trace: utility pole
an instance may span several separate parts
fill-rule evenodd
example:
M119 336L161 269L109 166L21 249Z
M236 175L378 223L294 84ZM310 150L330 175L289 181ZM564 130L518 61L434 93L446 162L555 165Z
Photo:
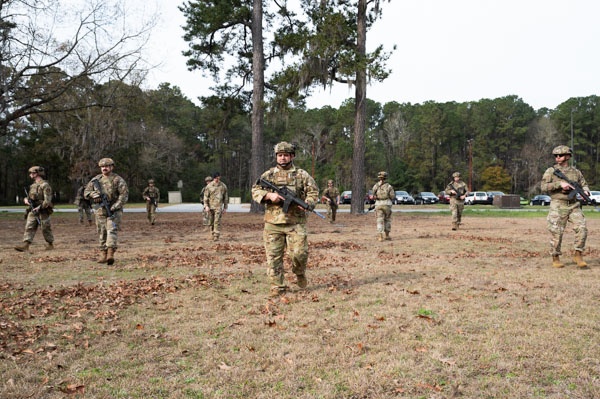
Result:
M469 185L469 191L472 191L473 189L472 183L473 179L473 167L472 160L473 156L472 151L473 139L469 139L467 140L468 146L468 152L469 160L468 158L469 178L469 182L468 187Z
M576 163L575 157L574 146L574 140L573 121L573 114L574 108L571 108L570 117L570 124L571 144L572 157L571 158L572 162L572 166L575 167Z

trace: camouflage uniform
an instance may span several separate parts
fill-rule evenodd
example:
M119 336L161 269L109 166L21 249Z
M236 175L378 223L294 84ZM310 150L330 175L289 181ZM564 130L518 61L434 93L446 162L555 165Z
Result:
M267 273L270 279L272 293L283 293L287 288L284 281L284 264L283 260L286 246L292 263L292 271L297 277L299 287L304 288L307 284L305 275L308 259L308 243L306 226L307 212L292 205L285 214L282 208L283 202L272 203L264 197L270 192L259 185L253 185L252 190L252 197L255 202L265 204L264 228L263 237L267 261ZM308 204L314 207L319 198L317 185L312 177L305 170L295 167L292 162L287 168L276 166L263 173L261 178L270 182L279 187L285 186ZM283 148L282 152L294 151L290 144L284 142L278 144L275 148L277 154L278 148Z
M34 182L29 189L28 196L30 204L36 211L31 211L29 206L26 212L26 222L25 231L23 237L23 245L14 247L18 251L27 251L34 238L39 225L42 231L43 236L47 244L45 249L49 250L53 249L53 245L54 239L51 227L50 216L53 212L52 196L53 197L52 189L48 182L43 179L45 175L44 168L37 166L29 168L29 173L35 173L38 177L34 178Z
M333 182L328 180L328 187L323 191L321 199L322 197L328 206L327 218L331 223L335 222L336 218L337 211L339 203L339 198L340 194L338 189L335 187L333 187Z
M205 210L203 205L202 209L203 223L202 223L207 229L210 225L210 212ZM204 194L209 183L213 180L212 176L207 176L205 179L205 185L202 189L200 193L200 201L204 206Z
M147 217L150 223L153 225L155 224L155 219L156 211L160 198L160 192L158 188L154 184L154 180L150 179L148 183L150 185L144 189L142 195L146 203Z
M89 225L93 224L92 223L92 211L91 204L89 200L84 198L84 194L85 186L83 185L78 188L74 204L78 206L79 222L82 225L84 220L84 215L85 215Z
M124 179L111 170L107 175L101 174L94 177L87 185L84 192L85 197L95 203L98 207L95 211L100 250L104 253L104 257L101 256L98 262L112 264L113 259L110 257L116 250L118 246L118 232L122 218L123 208L127 202L129 193L127 184ZM94 186L93 181L95 180L99 181L103 194L105 194L108 200L110 210L113 216L109 219L105 208L99 205L99 193ZM101 167L107 164L114 165L111 159L107 158L103 158L99 163ZM109 258L105 258L108 250Z
M210 226L213 240L216 241L220 238L220 223L223 213L226 212L229 200L227 187L224 183L220 181L220 175L215 175L212 182L211 182L205 187L204 194L204 205L205 211L208 215L208 225Z
M395 198L395 192L392 186L385 181L387 178L387 172L379 172L378 177L380 181L374 185L372 190L375 200L375 208L377 223L378 240L381 241L391 239L389 235L391 230L392 202Z
M562 238L567 222L571 222L575 233L574 251L584 252L587 236L587 230L586 221L579 202L576 198L568 199L569 192L565 192L562 188L560 182L563 181L553 174L555 168L561 170L569 180L579 183L585 191L589 191L588 185L581 172L577 169L571 166L562 166L556 165L547 169L544 173L541 184L541 190L548 193L552 198L547 219L547 228L551 234L552 238L550 243L552 256L557 256L561 255L561 248Z
M453 181L446 186L445 193L450 196L450 208L452 215L452 230L457 230L461 223L462 215L464 208L464 199L468 191L467 184L460 179L460 174L458 171L453 174L453 178L457 177L459 178L457 181Z

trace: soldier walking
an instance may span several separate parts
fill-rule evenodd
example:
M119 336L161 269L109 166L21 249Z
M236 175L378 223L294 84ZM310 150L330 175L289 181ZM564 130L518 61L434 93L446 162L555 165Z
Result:
M395 192L392 186L386 181L388 177L388 173L382 170L378 175L379 182L374 185L372 190L375 200L375 208L377 223L378 241L391 240L390 236L391 226L392 206L392 202L395 198Z
M587 230L586 221L579 202L576 197L568 198L574 187L554 174L555 169L561 171L570 181L578 183L589 196L589 188L583 174L573 166L569 166L568 162L572 155L572 151L567 145L561 145L554 148L552 152L555 160L555 165L547 169L543 175L541 183L541 190L548 193L551 198L547 220L547 228L552 236L551 242L552 267L561 268L565 266L560 260L562 239L564 231L568 222L572 223L575 234L573 259L579 268L587 268L587 264L582 257L587 237Z
M87 199L84 196L85 185L81 185L78 189L74 203L78 207L79 221L80 224L83 224L84 220L84 214L88 222L88 225L92 226L92 211L91 202Z
M271 192L256 183L252 188L252 197L255 202L265 204L265 208L263 239L265 248L268 274L271 286L270 291L271 296L277 296L286 292L287 288L284 279L284 254L287 247L292 264L292 271L296 276L299 288L305 288L308 283L306 276L306 268L308 260L308 245L306 225L307 215L304 209L294 206L290 206L287 212L283 212L283 202L284 198L275 192ZM277 165L262 174L260 178L280 187L286 186L313 209L319 197L318 188L313 178L305 170L295 167L293 160L295 156L295 148L291 143L281 142L274 147Z
M28 170L29 176L33 181L28 192L28 196L24 198L24 202L28 207L26 214L26 222L22 245L15 246L15 250L21 252L28 251L37 231L38 227L41 227L43 236L46 242L45 249L50 250L54 249L53 243L54 239L50 221L50 216L53 212L52 196L52 189L48 182L44 180L45 174L44 168L40 166L33 166Z
M213 241L218 241L220 236L220 224L222 216L227 210L229 199L227 186L220 180L220 173L217 172L213 174L213 180L205 187L204 194L204 210L208 215L208 224L210 227Z
M205 230L209 229L210 224L209 215L210 217L210 212L206 211L204 205L204 194L206 190L206 187L211 183L213 179L212 176L208 176L204 178L205 184L200 193L200 201L203 205L202 209L203 225Z
M457 230L461 223L462 215L464 208L464 200L468 191L467 184L461 180L461 175L458 171L452 174L453 180L446 186L445 193L450 196L450 208L452 215L452 230Z
M334 223L336 219L336 215L340 200L340 194L338 189L333 186L333 180L328 180L327 184L327 188L323 191L321 199L328 205L327 217L330 223Z
M146 202L146 208L148 221L153 225L155 224L156 211L157 209L160 197L160 190L156 187L153 178L148 181L148 186L144 189L142 194L143 198Z
M102 173L94 177L87 185L84 192L84 196L99 207L95 210L97 231L99 236L99 245L101 253L97 263L106 263L111 266L114 262L114 255L118 247L118 232L122 219L123 207L127 203L129 194L127 184L123 178L113 172L115 166L114 161L110 158L102 158L98 164Z

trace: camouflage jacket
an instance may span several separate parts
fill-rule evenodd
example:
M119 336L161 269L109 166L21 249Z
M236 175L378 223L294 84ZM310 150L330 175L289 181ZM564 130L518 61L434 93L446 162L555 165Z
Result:
M378 205L392 205L392 200L396 199L395 192L392 186L386 182L380 181L374 185L372 190L376 201L375 204Z
M160 196L160 191L157 187L153 186L149 186L144 189L142 195L144 198L148 198L155 199L157 204L159 200Z
M327 202L328 204L329 205L333 207L337 207L338 203L338 198L340 194L338 189L334 187L330 188L329 187L325 189L324 190L321 196L326 198L331 199L331 202Z
M34 208L40 206L40 211L46 211L52 213L53 206L52 199L53 196L52 189L48 182L42 179L36 181L30 186L28 195L30 200L32 201L32 205Z
M89 207L91 204L89 200L84 197L84 193L85 187L84 185L80 186L77 192L75 199L74 204L80 206L85 206Z
M298 197L310 205L317 204L319 191L314 179L304 170L296 167L292 164L289 169L282 169L277 166L270 169L262 174L261 178L270 182L279 187L287 186L289 190L294 192ZM252 200L266 205L264 221L273 224L301 224L306 223L307 212L295 206L290 206L287 213L282 212L283 201L276 203L272 203L264 198L269 191L258 184L252 187Z
M458 182L454 182L454 181L451 182L446 186L445 193L451 196L451 197L455 197L458 201L460 196L466 195L468 191L467 185L464 181L460 180ZM456 191L457 194L451 193L451 191Z
M92 200L95 192L96 194L97 192L92 181L94 180L98 180L104 194L106 195L110 205L111 210L121 210L127 202L129 193L127 184L124 179L115 173L112 173L107 176L100 174L94 177L87 185L84 191L84 197L87 199ZM102 215L106 216L104 208L98 208Z
M555 168L559 170L570 180L579 183L584 190L589 192L589 188L587 183L581 172L577 169L571 166L561 167L557 164L549 168L544 172L541 183L541 188L542 192L546 192L552 199L567 200L570 192L568 191L563 191L561 184L563 180L554 175L554 170Z
M211 210L220 209L223 207L226 211L229 200L227 186L221 181L217 182L213 180L204 189L203 203L206 207L207 205Z

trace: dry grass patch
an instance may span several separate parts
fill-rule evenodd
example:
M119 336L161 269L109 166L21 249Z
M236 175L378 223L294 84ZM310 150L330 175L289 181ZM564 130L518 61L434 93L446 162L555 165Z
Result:
M29 255L12 250L22 233L23 219L10 215L0 215L2 243L0 290L0 398L60 398L64 397L127 398L503 398L507 397L590 398L600 397L598 249L594 239L600 220L590 217L589 270L577 270L571 262L563 269L551 269L544 218L492 218L468 216L459 232L450 231L449 216L394 214L392 242L376 242L374 216L339 215L339 223L331 225L313 217L309 222L310 261L308 290L294 289L279 300L269 300L262 242L262 217L252 214L226 214L221 242L213 243L200 225L200 214L160 214L156 226L148 226L144 214L126 213L116 263L111 267L95 263L95 232L78 224L74 214L58 214L53 219L57 250L44 253L39 233ZM566 234L565 249L572 240L572 232ZM293 276L288 276L290 286L295 288Z

